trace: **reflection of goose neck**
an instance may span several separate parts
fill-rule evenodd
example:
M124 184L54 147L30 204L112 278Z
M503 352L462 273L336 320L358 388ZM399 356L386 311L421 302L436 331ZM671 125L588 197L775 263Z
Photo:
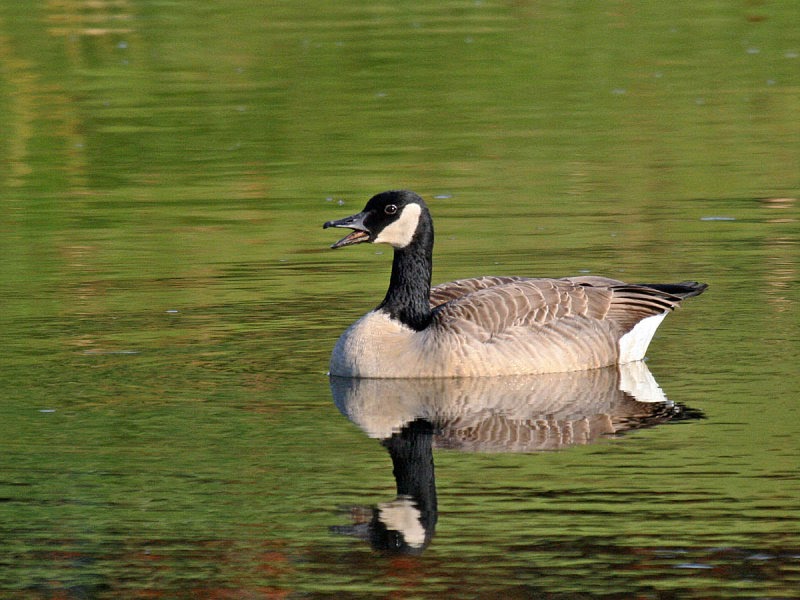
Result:
M398 498L411 500L406 504L425 533L410 540L406 531L406 543L413 547L425 547L431 538L437 519L437 501L432 447L433 427L429 421L419 419L410 423L401 430L381 442L389 451L393 464L393 472L396 482Z
M432 451L433 426L427 420L418 419L409 424L400 431L382 442L389 452L393 463L393 473L396 480L398 496L408 496L416 500L420 510L427 508L436 512L436 499L434 465ZM429 506L423 507L423 502Z

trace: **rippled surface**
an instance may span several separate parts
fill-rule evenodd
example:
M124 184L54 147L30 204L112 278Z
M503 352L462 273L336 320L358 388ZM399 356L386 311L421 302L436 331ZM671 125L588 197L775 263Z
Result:
M672 3L668 5L454 2L425 6L405 4L81 2L5 3L0 11L0 335L4 345L0 369L0 596L14 598L393 596L412 597L791 598L800 586L800 467L798 403L798 202L800 49L794 3ZM487 413L455 418L451 408L411 413L420 428L384 438L335 402L326 374L329 350L344 327L380 300L388 280L389 250L363 246L332 252L322 222L353 213L376 191L412 187L429 199L437 230L434 281L481 274L561 275L595 273L637 281L701 279L711 288L664 321L646 363L664 396L663 410L619 418L602 411L585 414L568 402L536 412L528 396L509 409L500 393L460 389L457 398L488 398ZM392 472L400 455L419 465L436 489L435 528L409 555L378 549L358 536L381 507L397 517L398 482ZM530 433L525 449L483 445L485 431ZM573 379L577 397L627 398L612 384L603 395Z

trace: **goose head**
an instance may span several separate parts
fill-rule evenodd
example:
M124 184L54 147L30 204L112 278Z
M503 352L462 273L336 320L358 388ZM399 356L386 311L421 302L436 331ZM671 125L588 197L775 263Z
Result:
M365 242L374 243L387 243L397 249L407 248L418 236L422 230L432 231L431 222L427 207L421 197L412 191L385 191L372 197L360 213L341 219L324 223L323 228L334 227L352 229L352 232L331 246L334 249Z

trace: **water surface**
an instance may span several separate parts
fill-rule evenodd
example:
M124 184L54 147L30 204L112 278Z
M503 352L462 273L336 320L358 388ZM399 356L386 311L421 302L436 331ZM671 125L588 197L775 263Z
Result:
M728 4L708 1L648 5L478 2L406 3L128 2L5 3L0 11L0 330L4 350L0 368L0 589L10 598L390 596L414 597L791 598L800 586L798 268L800 45L793 2ZM357 212L373 193L404 186L427 198L436 222L435 282L479 274L564 275L594 273L636 281L704 280L711 288L667 319L650 348L647 365L668 403L694 418L669 418L541 452L457 448L432 438L437 504L435 532L418 553L394 554L343 531L398 492L389 448L339 412L326 375L329 352L340 331L381 299L388 281L389 248L361 246L333 252L322 222Z

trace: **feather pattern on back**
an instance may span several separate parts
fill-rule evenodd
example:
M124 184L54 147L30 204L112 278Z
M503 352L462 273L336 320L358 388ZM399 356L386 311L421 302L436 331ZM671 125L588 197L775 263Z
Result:
M522 326L544 326L569 317L607 320L618 328L621 334L627 333L640 319L672 310L679 305L680 298L658 290L598 277L586 278L540 279L517 277L484 277L464 279L435 286L431 291L431 305L433 309L433 325L451 324L463 320L481 324L488 334L499 334L511 327Z

